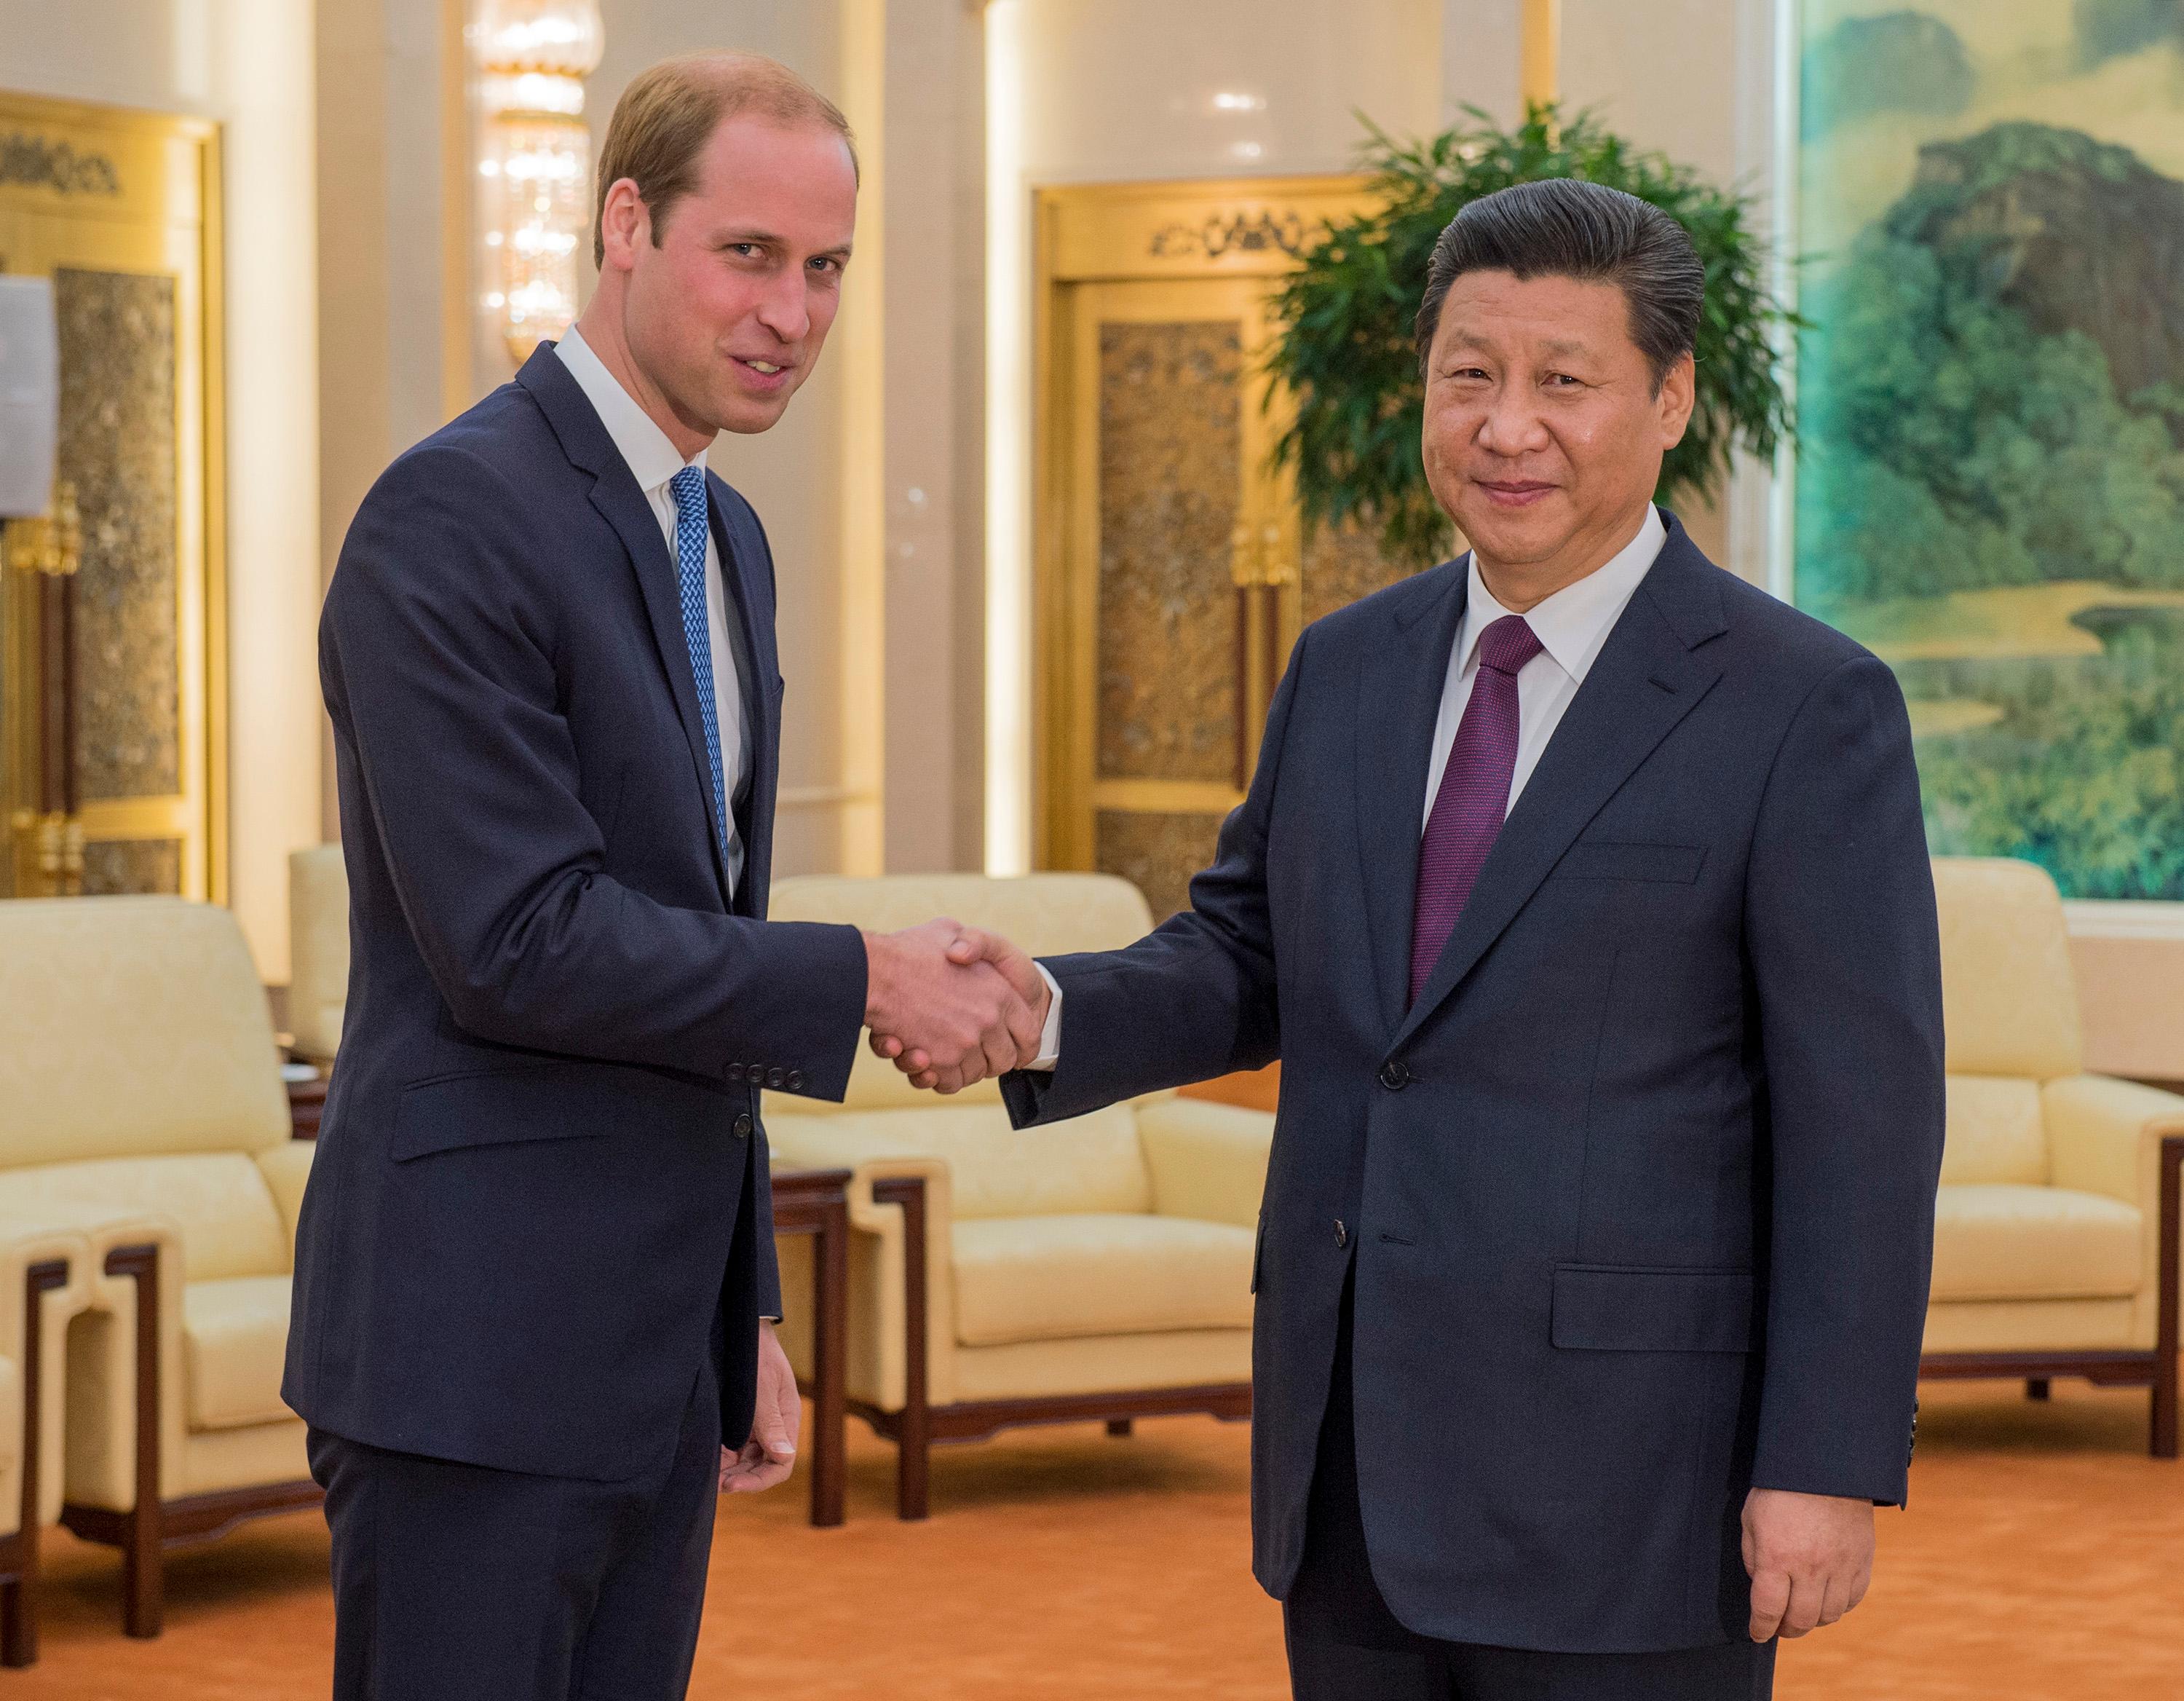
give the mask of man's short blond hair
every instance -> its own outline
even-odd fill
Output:
[[[650,214],[655,245],[658,245],[674,202],[694,189],[699,159],[722,122],[747,113],[785,125],[815,124],[832,130],[842,138],[855,169],[857,159],[853,135],[843,113],[793,70],[766,56],[743,52],[708,51],[675,56],[649,67],[629,83],[616,104],[599,163],[594,209],[594,262],[604,266],[603,211],[609,189],[623,177],[632,180]]]

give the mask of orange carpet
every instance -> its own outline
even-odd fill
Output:
[[[933,1520],[905,1526],[889,1516],[892,1453],[853,1427],[850,1523],[835,1531],[809,1529],[800,1492],[723,1503],[694,1697],[889,1698],[889,1701],[1279,1701],[1284,1694],[1278,1610],[1247,1576],[1245,1432],[1201,1419],[1141,1424],[1134,1438],[1112,1441],[1095,1425],[1021,1434],[936,1457]],[[1910,1512],[1883,1514],[1880,1578],[1865,1606],[1841,1626],[1785,1648],[1778,1694],[1799,1701],[2174,1701],[2184,1697],[2184,1466],[2144,1457],[2145,1395],[2058,1385],[2053,1403],[2031,1405],[1998,1385],[1929,1386]],[[167,1634],[142,1644],[118,1634],[116,1557],[57,1536],[49,1550],[45,1659],[33,1670],[0,1673],[0,1701],[304,1701],[327,1694],[331,1638],[324,1528],[313,1514],[265,1522],[172,1560]]]

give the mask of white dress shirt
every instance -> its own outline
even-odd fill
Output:
[[[557,354],[587,395],[661,526],[670,562],[678,561],[677,510],[670,481],[686,466],[704,467],[704,453],[685,461],[665,433],[627,393],[571,326],[555,346]],[[745,854],[736,828],[734,806],[751,767],[749,738],[739,680],[738,633],[732,631],[717,543],[708,524],[704,587],[713,678],[694,682],[698,689],[712,690],[721,741],[727,815],[726,859],[731,893],[740,880]]]
[[[1634,539],[1602,567],[1541,600],[1524,616],[1543,648],[1518,672],[1519,712],[1518,745],[1507,802],[1513,806],[1614,627],[1667,539],[1658,510],[1649,504],[1644,521]],[[1420,831],[1424,834],[1477,674],[1479,640],[1488,625],[1510,613],[1487,592],[1474,555],[1467,555],[1467,605],[1451,650],[1432,745]],[[1039,965],[1052,994],[1039,1057],[1030,1067],[1050,1071],[1058,1062],[1061,995],[1053,976]]]

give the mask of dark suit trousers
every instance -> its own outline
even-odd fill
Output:
[[[333,1701],[680,1701],[688,1689],[702,1605],[717,1492],[720,1436],[716,1380],[710,1365],[699,1376],[678,1436],[646,1473],[628,1481],[598,1482],[499,1470],[376,1448],[314,1428],[308,1437],[312,1474],[326,1491],[337,1617]]]
[[[1329,1393],[1308,1501],[1306,1545],[1300,1570],[1284,1603],[1284,1624],[1295,1701],[1765,1701],[1771,1696],[1775,1646],[1737,1642],[1683,1651],[1642,1654],[1557,1654],[1439,1641],[1414,1633],[1396,1619],[1373,1581],[1363,1531],[1357,1470],[1351,1369],[1352,1296],[1346,1286]]]

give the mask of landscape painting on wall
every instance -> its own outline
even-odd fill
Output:
[[[1931,845],[1937,854],[2011,855],[2042,862],[2071,898],[2184,899],[2184,0],[1927,0],[1914,7],[1833,0],[1786,0],[1802,14],[1797,248],[1801,257],[1796,600],[1873,648],[1896,669],[1910,703]]]

